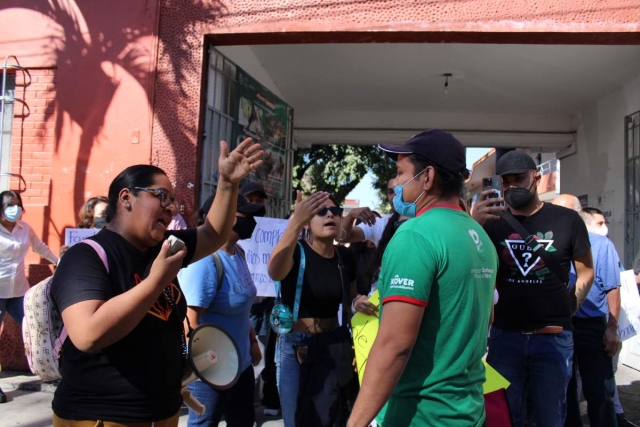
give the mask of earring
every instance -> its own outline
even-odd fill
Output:
[[[127,205],[125,205],[127,209],[130,209],[131,207],[132,206],[128,203],[125,204]]]

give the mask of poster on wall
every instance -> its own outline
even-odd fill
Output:
[[[277,198],[283,198],[285,193],[287,132],[291,107],[242,70],[237,68],[237,77],[238,117],[235,134],[236,145],[249,136],[261,144],[265,152],[263,159],[263,165],[251,174],[248,179],[263,185],[268,195]]]

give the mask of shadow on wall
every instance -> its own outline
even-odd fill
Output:
[[[146,93],[148,104],[152,104],[153,89],[160,91],[170,91],[179,109],[186,82],[181,79],[190,68],[200,67],[200,63],[193,63],[187,53],[192,46],[174,42],[175,49],[167,50],[172,69],[170,74],[179,78],[171,82],[159,73],[157,81],[153,81],[155,53],[149,50],[143,39],[155,35],[158,6],[173,19],[179,19],[185,32],[200,22],[213,23],[224,8],[219,1],[203,2],[196,0],[168,0],[150,6],[147,1],[127,2],[77,2],[73,0],[4,0],[0,9],[20,8],[39,12],[57,23],[52,34],[43,48],[55,50],[57,68],[55,152],[66,142],[61,140],[63,127],[70,121],[77,123],[81,129],[80,144],[75,168],[74,203],[73,211],[77,213],[84,202],[87,166],[94,146],[109,140],[101,133],[106,115],[118,89],[123,71],[131,75]],[[173,128],[186,135],[196,131],[192,121],[188,123],[169,111],[164,111],[158,118],[160,126]],[[54,113],[53,108],[46,113],[44,121],[48,120]],[[174,33],[173,37],[182,38]]]

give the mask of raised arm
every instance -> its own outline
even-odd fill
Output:
[[[216,251],[227,241],[234,223],[236,210],[239,183],[251,172],[261,166],[263,152],[259,144],[252,144],[251,138],[247,138],[230,153],[226,141],[221,141],[220,148],[221,153],[218,161],[218,165],[220,177],[215,198],[211,208],[208,213],[204,224],[197,228],[197,245],[191,262],[195,262]]]
[[[353,209],[341,220],[341,230],[338,239],[341,243],[361,242],[365,240],[365,236],[362,228],[358,226],[354,226],[354,222],[359,219],[366,225],[371,226],[375,224],[377,219],[376,215],[367,206],[366,207]]]
[[[329,197],[328,193],[324,192],[319,192],[315,193],[303,201],[301,193],[298,189],[295,210],[282,237],[274,249],[271,255],[268,266],[268,273],[271,278],[279,281],[284,279],[290,271],[293,266],[293,257],[298,238],[305,225],[309,224],[310,220],[324,207]]]

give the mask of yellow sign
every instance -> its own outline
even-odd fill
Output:
[[[362,313],[356,313],[351,320],[352,326],[355,353],[359,379],[361,384],[363,378],[369,353],[374,342],[379,328],[379,317],[366,315]],[[494,369],[485,362],[486,372],[486,379],[483,387],[484,395],[502,388],[508,388],[509,382]],[[369,299],[375,306],[380,307],[379,294],[377,290]]]

